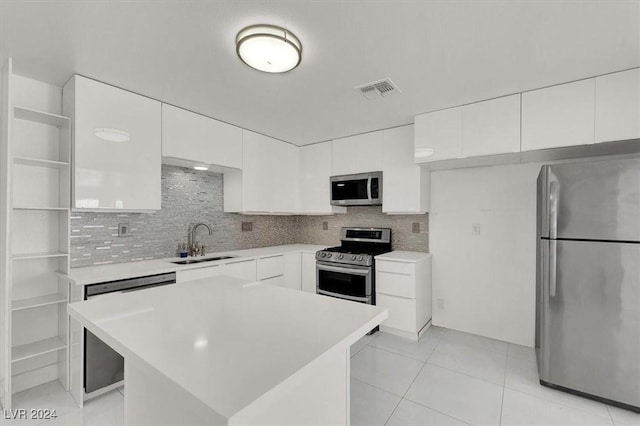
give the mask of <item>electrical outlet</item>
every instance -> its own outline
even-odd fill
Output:
[[[129,224],[127,223],[119,223],[118,226],[118,237],[125,237],[129,236],[130,230]]]
[[[328,223],[327,221],[323,221],[322,224],[322,229],[324,230],[328,230]]]
[[[438,298],[437,301],[437,305],[438,309],[444,310],[445,308],[445,304],[444,299]]]
[[[242,222],[241,226],[241,230],[244,232],[251,231],[253,230],[253,222]]]
[[[419,222],[415,222],[413,223],[412,224],[412,232],[415,233],[420,233],[420,224]]]
[[[477,236],[479,236],[481,233],[481,224],[477,223],[473,223],[472,226],[472,235]]]

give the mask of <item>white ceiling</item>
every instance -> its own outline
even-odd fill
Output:
[[[0,59],[13,56],[15,73],[62,86],[72,73],[78,73],[299,145],[410,123],[415,114],[624,69],[640,66],[640,2],[636,1],[210,1],[46,1],[0,0]],[[235,55],[234,37],[241,28],[258,22],[284,26],[294,32],[303,42],[303,59],[300,67],[283,75],[264,74],[246,67]],[[403,92],[384,99],[368,100],[352,88],[358,85],[388,76]]]

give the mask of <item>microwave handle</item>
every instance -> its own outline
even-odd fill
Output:
[[[367,180],[367,193],[368,201],[371,202],[373,201],[372,196],[372,178],[370,175]]]

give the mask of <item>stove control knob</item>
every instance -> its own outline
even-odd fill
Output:
[[[337,257],[340,259],[343,259],[344,257],[345,256],[341,254]]]
[[[365,260],[364,259],[364,257],[363,256],[359,256],[358,260],[361,261]]]
[[[353,255],[351,258],[351,260],[356,260],[357,258],[357,256]]]
[[[330,258],[332,257],[332,254],[331,253],[327,253],[327,257]]]
[[[320,257],[325,257],[326,255],[326,253],[322,252],[320,253]]]

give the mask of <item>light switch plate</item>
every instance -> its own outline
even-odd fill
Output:
[[[324,230],[328,230],[328,223],[327,221],[323,221],[322,224],[322,229]]]
[[[253,230],[253,222],[242,222],[241,226],[241,230],[244,232],[251,231]]]
[[[481,225],[478,223],[473,223],[472,226],[472,235],[477,236],[479,236],[481,233]]]
[[[413,223],[412,224],[412,232],[415,233],[420,233],[420,224],[419,222],[415,222]]]

